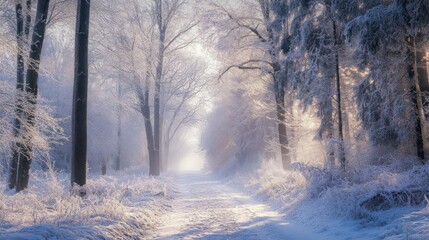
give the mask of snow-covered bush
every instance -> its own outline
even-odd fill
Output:
[[[174,185],[166,178],[154,178],[142,175],[141,169],[129,170],[121,176],[117,175],[89,177],[87,186],[87,194],[84,198],[71,194],[69,184],[69,176],[63,173],[44,172],[38,171],[34,172],[28,189],[16,194],[8,191],[0,193],[0,237],[9,238],[24,237],[28,239],[34,239],[33,237],[45,238],[72,239],[82,238],[89,239],[123,239],[127,237],[135,239],[141,239],[149,228],[157,222],[158,218],[169,206],[169,202],[172,198]],[[1,181],[0,188],[5,189],[4,181]]]
[[[429,167],[420,165],[399,166],[394,163],[388,166],[382,166],[370,165],[363,169],[356,169],[344,172],[339,169],[328,169],[323,167],[303,164],[293,164],[291,170],[283,171],[277,161],[263,161],[256,167],[238,170],[232,181],[241,185],[250,193],[262,200],[268,201],[286,213],[290,218],[323,232],[340,236],[349,236],[353,239],[371,239],[388,238],[394,236],[401,240],[408,235],[414,237],[413,239],[423,239],[429,234],[424,228],[428,226],[427,219],[429,212],[425,195],[429,194]],[[364,203],[378,195],[383,196],[382,202],[374,202],[381,205],[370,210]],[[413,160],[397,159],[398,162]],[[411,221],[414,227],[406,225]],[[359,227],[359,231],[355,230],[359,226],[367,226],[363,228]]]

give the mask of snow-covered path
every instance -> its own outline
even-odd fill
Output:
[[[178,195],[172,206],[172,210],[162,218],[160,224],[157,229],[152,232],[148,239],[262,239],[266,240],[271,239],[321,239],[321,237],[311,233],[307,230],[286,220],[284,216],[263,203],[257,201],[245,194],[218,180],[207,174],[197,172],[178,175],[176,176],[179,191]]]

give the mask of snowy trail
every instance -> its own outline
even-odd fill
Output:
[[[273,210],[268,206],[253,199],[249,196],[232,188],[222,181],[218,180],[207,174],[197,172],[179,175],[176,177],[179,191],[178,195],[173,203],[171,211],[162,218],[159,226],[151,235],[148,239],[243,239],[247,240],[252,239],[289,239],[293,240],[302,239],[321,239],[321,237],[311,233],[311,231],[290,222],[281,214]]]

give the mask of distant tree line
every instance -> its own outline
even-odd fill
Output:
[[[14,116],[12,132],[5,141],[11,147],[8,177],[9,188],[14,189],[18,192],[28,187],[31,163],[35,156],[35,151],[41,151],[49,157],[52,143],[66,143],[60,119],[54,117],[51,110],[38,102],[39,75],[44,74],[40,66],[42,62],[42,51],[47,28],[53,23],[59,22],[67,27],[71,16],[76,16],[75,26],[75,35],[74,64],[74,79],[70,130],[71,150],[66,150],[65,159],[69,161],[72,185],[85,186],[88,168],[88,98],[89,86],[100,78],[111,80],[107,94],[114,88],[113,94],[118,101],[110,101],[117,113],[117,152],[111,164],[117,172],[122,169],[123,142],[127,142],[122,135],[122,119],[125,111],[136,111],[142,114],[146,138],[141,144],[147,147],[147,156],[141,156],[148,163],[150,175],[159,176],[162,170],[168,170],[168,159],[171,143],[180,138],[182,129],[199,121],[205,100],[203,94],[211,79],[206,73],[207,66],[204,60],[187,54],[187,49],[195,43],[199,21],[191,9],[195,6],[186,0],[175,0],[131,1],[126,4],[120,3],[114,4],[110,1],[100,1],[95,5],[94,16],[90,19],[90,0],[72,1],[57,0],[15,1],[15,21],[10,19],[11,1],[0,1],[0,16],[8,21],[16,31],[16,49],[16,93],[14,106],[10,106],[4,115],[6,120]],[[102,155],[101,168],[106,175],[108,161]],[[106,21],[105,15],[111,11],[117,14],[117,18]],[[79,193],[85,194],[84,188],[80,188]],[[54,29],[52,33],[58,33],[60,29]],[[65,14],[72,11],[77,14]],[[35,12],[32,5],[37,5]]]

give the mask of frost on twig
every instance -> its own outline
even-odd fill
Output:
[[[54,113],[52,108],[48,106],[47,102],[39,98],[37,106],[34,112],[34,126],[23,118],[33,113],[32,96],[26,96],[26,93],[16,90],[9,84],[0,80],[0,152],[5,153],[9,153],[11,144],[23,146],[28,146],[31,142],[33,150],[32,157],[36,159],[39,158],[47,158],[53,144],[60,144],[65,138],[63,129],[60,125],[61,119],[54,117]],[[20,129],[15,129],[14,121],[19,121],[20,125]],[[22,154],[23,148],[17,148]],[[19,111],[15,111],[18,106]],[[20,134],[14,134],[18,132]]]

